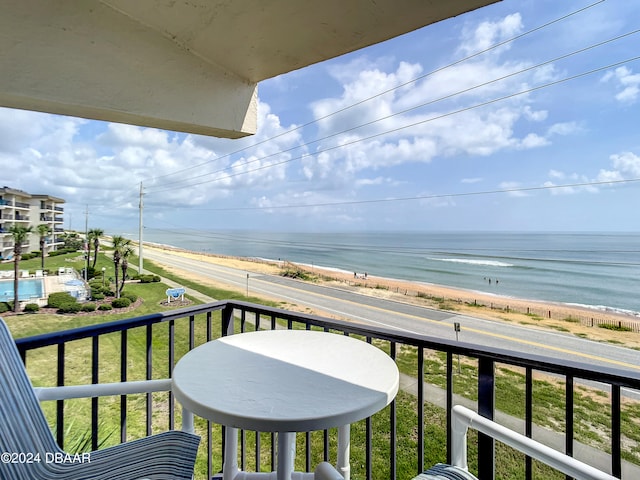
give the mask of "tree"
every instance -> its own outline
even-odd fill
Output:
[[[103,229],[95,228],[88,231],[88,235],[89,239],[88,242],[93,241],[94,256],[92,266],[94,270],[96,265],[98,252],[100,244],[100,238],[104,233]]]
[[[36,228],[37,232],[39,236],[40,249],[41,253],[41,267],[43,271],[45,267],[45,247],[46,237],[51,234],[51,229],[49,225],[45,224],[39,224]]]
[[[114,250],[113,254],[114,270],[115,284],[116,288],[115,290],[117,298],[120,298],[120,292],[119,273],[119,269],[123,254],[127,249],[127,248],[131,248],[131,241],[121,236],[112,236],[112,246]],[[122,282],[124,285],[124,278]]]
[[[83,246],[83,241],[76,232],[68,232],[61,235],[64,242],[64,247],[62,248],[73,250],[81,250]]]
[[[121,295],[124,287],[128,266],[128,257],[133,254],[134,250],[130,243],[130,240],[126,240],[126,243],[123,245],[121,253],[121,264],[122,278],[120,288],[118,294],[118,299]]]
[[[22,246],[30,233],[31,233],[31,226],[26,227],[13,224],[7,231],[12,235],[14,244],[13,248],[14,260],[14,312],[19,312],[19,264],[22,252]]]

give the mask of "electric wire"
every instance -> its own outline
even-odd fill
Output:
[[[636,56],[631,58],[560,79],[489,100],[481,102],[449,112],[431,117],[399,127],[365,137],[356,139],[337,145],[327,147],[314,152],[317,154],[335,150],[380,137],[438,120],[458,114],[476,109],[519,96],[563,83],[639,60],[640,56]],[[227,175],[213,179],[189,184],[187,185],[155,190],[151,193],[158,193],[216,182],[229,179],[233,177],[266,169],[292,162],[306,157],[308,155],[303,155],[292,158],[272,163],[248,170]]]
[[[324,141],[391,118],[430,105],[449,99],[509,78],[573,56],[630,36],[639,33],[640,29],[638,29],[618,36],[543,62],[503,76],[429,101],[377,119],[372,120],[308,142],[264,156],[247,161],[239,165],[235,164],[218,170],[191,177],[174,182],[170,188],[151,187],[150,194],[172,190],[176,190],[192,186],[200,185],[203,183],[190,183],[182,186],[181,183],[224,172],[228,170],[249,165],[255,163]],[[280,165],[282,163],[272,163],[261,168]],[[252,173],[255,170],[246,170],[239,174]],[[211,181],[230,178],[228,175]],[[321,153],[327,150],[321,150],[314,153]],[[304,155],[291,160],[304,158]],[[348,145],[347,143],[340,146]]]
[[[271,137],[248,146],[186,168],[144,180],[146,182],[179,174],[237,154],[260,145],[271,142],[276,139],[307,127],[338,114],[342,113],[367,102],[402,88],[423,79],[469,60],[531,34],[592,8],[604,2],[606,0],[600,0],[536,27],[513,37],[497,43],[463,58],[410,80],[392,88],[382,91],[377,94],[340,109]]]

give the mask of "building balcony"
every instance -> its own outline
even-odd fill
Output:
[[[30,207],[31,207],[29,203],[15,201],[14,203],[14,207],[17,209],[30,209]]]
[[[401,390],[392,404],[373,416],[351,426],[351,479],[410,479],[435,463],[452,461],[452,412],[455,404],[463,404],[485,416],[620,478],[640,478],[638,446],[629,436],[640,420],[640,373],[512,351],[357,324],[236,301],[223,301],[15,340],[35,387],[161,379],[170,378],[177,360],[198,345],[219,337],[247,331],[277,329],[317,329],[370,342],[387,353],[396,363],[401,373]],[[92,451],[107,443],[122,442],[168,429],[179,429],[183,411],[169,392],[41,402],[60,446],[68,449],[75,439],[88,434]],[[470,438],[469,469],[481,480],[497,478],[566,478],[485,435]],[[250,471],[272,471],[275,466],[276,439],[274,434],[242,431],[238,434],[239,466]],[[195,418],[195,430],[202,438],[195,479],[212,479],[223,467],[223,427]],[[337,432],[333,430],[297,434],[297,470],[310,471],[324,459],[335,464]],[[552,414],[549,410],[549,394],[560,397]],[[598,413],[584,418],[584,410]],[[36,368],[53,364],[55,368]]]
[[[54,206],[54,211],[59,212],[64,212],[64,208],[59,206]]]
[[[64,221],[65,220],[61,217],[54,217],[53,220],[54,223],[63,223]]]
[[[14,220],[17,221],[24,221],[28,222],[30,219],[30,217],[25,215],[21,215],[17,213],[16,212]]]

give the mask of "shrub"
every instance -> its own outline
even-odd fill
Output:
[[[85,303],[87,304],[83,304],[81,310],[84,312],[92,312],[96,310],[96,304],[94,303]]]
[[[49,256],[56,256],[63,255],[77,251],[75,250],[77,249],[69,248],[63,248],[61,249],[49,252],[48,255]]]
[[[26,304],[23,311],[29,313],[31,313],[39,311],[40,308],[38,304],[34,303],[29,303],[27,304]]]
[[[131,302],[128,298],[117,298],[112,301],[111,304],[113,308],[124,308],[130,306]]]
[[[76,302],[74,303],[70,303],[64,304],[59,307],[57,311],[59,313],[71,313],[71,314],[80,312],[82,309],[82,305]]]
[[[0,302],[0,313],[4,313],[10,311],[11,309],[9,303],[5,302]]]
[[[105,297],[106,296],[102,293],[92,291],[91,296],[93,300],[103,300]]]
[[[601,328],[610,330],[615,331],[626,332],[630,332],[633,330],[629,327],[625,326],[623,326],[620,321],[618,325],[602,324],[598,324],[598,327]]]
[[[98,310],[103,311],[107,311],[112,310],[112,306],[109,304],[101,304],[100,306],[99,304]]]
[[[125,298],[129,299],[131,303],[132,303],[136,302],[138,298],[136,294],[127,292],[124,292],[122,295],[123,298]]]
[[[160,277],[156,275],[149,274],[145,274],[139,276],[140,283],[145,283],[160,282]]]
[[[77,300],[69,294],[65,292],[58,292],[49,294],[47,307],[59,308],[63,305],[68,304],[72,304],[77,303]]]

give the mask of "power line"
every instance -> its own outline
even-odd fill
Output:
[[[391,203],[420,200],[428,200],[432,199],[477,196],[510,193],[517,193],[546,190],[554,190],[592,186],[625,184],[637,182],[640,182],[640,178],[631,178],[633,179],[599,181],[575,183],[571,184],[537,186],[467,192],[423,195],[404,197],[377,199],[359,200],[306,204],[284,205],[261,207],[232,207],[199,209],[189,208],[190,211],[243,211],[274,210],[317,207],[326,207],[369,204]]]
[[[317,139],[255,159],[242,163],[242,167],[293,151],[303,147],[307,147],[314,144],[391,118],[430,105],[452,98],[506,79],[541,67],[599,47],[627,37],[639,33],[640,29],[638,29],[615,37],[554,58],[526,68],[483,83],[468,88],[394,113]],[[195,186],[208,182],[195,183],[191,183],[184,185],[179,184],[189,181],[223,172],[238,167],[238,164],[221,169],[174,182],[170,188],[154,190],[152,189],[151,193],[155,193],[179,189],[191,186]],[[225,179],[242,174],[250,173],[256,170],[248,170],[238,174],[222,177],[220,179]],[[281,163],[266,165],[261,168],[280,165]],[[290,160],[296,160],[304,157],[301,156]],[[322,150],[316,153],[321,153],[327,150]],[[219,180],[219,179],[212,179],[211,182]],[[350,145],[344,144],[340,146]]]
[[[276,139],[302,129],[326,119],[349,110],[355,107],[404,87],[435,74],[457,65],[531,34],[585,11],[605,1],[606,0],[600,0],[560,17],[545,23],[525,32],[498,43],[451,63],[422,75],[389,89],[350,105],[337,110],[328,114],[269,138],[237,150],[189,167],[162,175],[153,177],[145,182],[149,182],[153,180],[179,174],[234,155],[255,147],[272,141]]]
[[[526,89],[449,112],[431,117],[423,120],[372,135],[329,147],[316,151],[316,155],[322,153],[342,148],[400,131],[413,127],[486,106],[522,95],[563,83],[606,70],[628,63],[639,60],[640,56],[636,56],[631,58],[567,77],[541,85]],[[305,155],[300,156],[272,163],[248,170],[220,177],[213,179],[185,185],[156,190],[151,193],[157,193],[201,185],[207,183],[211,183],[262,170],[276,166],[288,163],[304,158]]]

